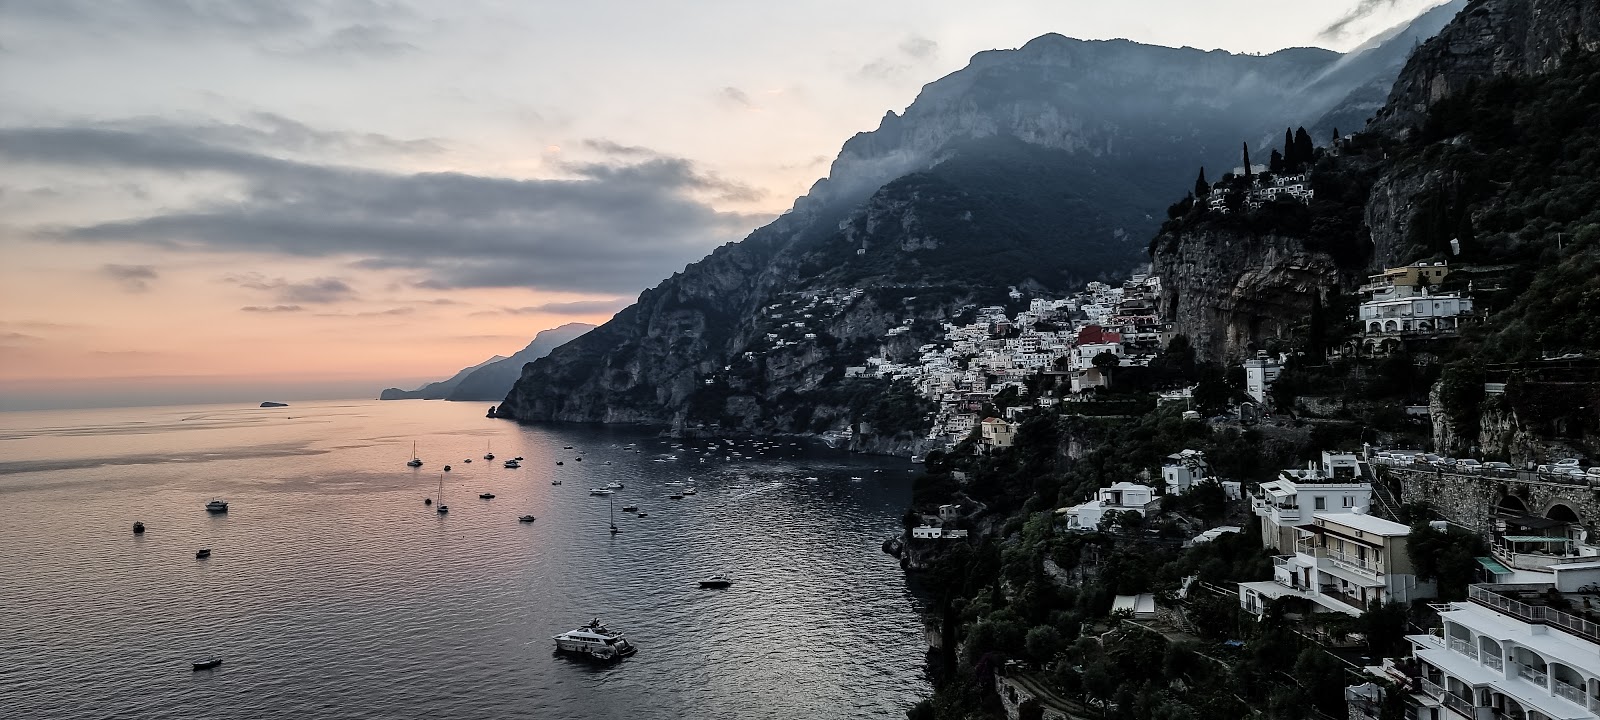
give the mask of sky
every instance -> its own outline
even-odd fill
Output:
[[[600,323],[658,281],[782,213],[821,176],[843,141],[911,103],[922,85],[961,68],[978,51],[1019,46],[1044,33],[1257,53],[1310,45],[1345,50],[1441,0],[991,0],[747,0],[546,2],[530,0],[0,0],[0,410],[181,402],[372,397],[385,386],[412,387],[525,345],[537,331],[573,321]]]

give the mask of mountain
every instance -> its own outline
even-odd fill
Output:
[[[1468,0],[1452,0],[1427,11],[1410,21],[1383,33],[1351,51],[1328,69],[1319,81],[1337,87],[1352,84],[1356,86],[1310,127],[1312,138],[1327,138],[1335,129],[1345,134],[1362,129],[1370,118],[1385,106],[1396,77],[1414,50],[1436,35],[1468,4]]]
[[[876,130],[849,139],[823,179],[785,215],[664,281],[600,328],[529,365],[499,408],[502,415],[520,420],[647,423],[688,430],[701,423],[752,432],[813,432],[853,429],[867,416],[876,430],[892,427],[899,443],[913,436],[910,405],[890,403],[880,384],[846,378],[846,369],[879,352],[903,357],[941,331],[938,324],[967,305],[1004,303],[1008,285],[1031,291],[1075,291],[1087,280],[1118,277],[1136,264],[1171,200],[1171,188],[1192,185],[1197,167],[1232,168],[1242,140],[1315,119],[1369,78],[1327,72],[1341,55],[1308,47],[1259,56],[1145,45],[1125,40],[1083,41],[1052,34],[1034,39],[1019,49],[978,53],[964,69],[927,85],[903,114],[887,113]],[[890,328],[909,328],[886,339]]]
[[[459,384],[473,372],[497,362],[504,361],[505,357],[497,355],[481,363],[461,370],[447,380],[428,383],[414,390],[405,390],[398,388],[389,388],[382,390],[379,400],[395,400],[418,399],[433,400],[446,398]]]
[[[592,330],[596,326],[585,323],[569,323],[555,328],[540,331],[526,347],[507,358],[497,358],[474,368],[469,368],[464,377],[460,377],[445,398],[452,401],[497,401],[505,396],[521,374],[524,365],[544,357],[558,347]]]

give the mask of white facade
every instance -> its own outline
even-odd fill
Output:
[[[1416,297],[1370,300],[1362,303],[1359,309],[1359,317],[1366,334],[1434,334],[1456,330],[1459,326],[1460,316],[1470,314],[1473,308],[1473,301],[1456,293],[1430,294],[1424,290],[1422,295]]]
[[[1125,481],[1116,483],[1109,487],[1099,489],[1095,499],[1075,506],[1058,510],[1057,515],[1066,515],[1066,527],[1070,530],[1096,530],[1108,511],[1134,511],[1146,516],[1155,506],[1154,487]]]
[[[1436,584],[1419,580],[1413,572],[1407,550],[1409,527],[1362,513],[1340,513],[1314,513],[1312,524],[1298,528],[1294,554],[1274,557],[1274,577],[1271,582],[1240,583],[1240,603],[1245,610],[1260,615],[1269,600],[1290,595],[1310,600],[1318,611],[1336,611],[1355,616],[1372,607],[1389,602],[1407,603],[1436,596]]]
[[[1268,357],[1262,351],[1255,360],[1245,360],[1242,364],[1246,374],[1246,391],[1257,403],[1265,403],[1272,383],[1276,381],[1281,373],[1281,364],[1277,361]]]
[[[1299,540],[1298,528],[1311,524],[1315,513],[1366,513],[1370,508],[1372,490],[1370,484],[1358,481],[1340,482],[1324,477],[1319,470],[1282,471],[1278,480],[1261,483],[1252,500],[1252,510],[1262,521],[1262,537],[1264,546],[1286,552],[1293,549]]]
[[[1167,494],[1182,494],[1187,492],[1192,486],[1208,477],[1209,467],[1204,458],[1204,452],[1187,449],[1181,452],[1169,455],[1163,464],[1162,475]]]

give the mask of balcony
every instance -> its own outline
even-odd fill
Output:
[[[1443,696],[1444,705],[1461,716],[1470,720],[1476,720],[1475,709],[1473,705],[1470,701],[1452,693],[1445,693]]]
[[[1449,645],[1451,649],[1474,660],[1479,660],[1480,656],[1478,649],[1469,641],[1461,639],[1451,639]]]
[[[1364,558],[1357,555],[1352,555],[1332,549],[1325,549],[1326,557],[1345,569],[1375,578],[1384,574],[1383,563],[1374,555]]]
[[[1592,642],[1600,643],[1600,624],[1585,619],[1541,604],[1542,594],[1552,586],[1541,584],[1519,585],[1500,585],[1480,584],[1469,587],[1469,600],[1511,617],[1531,623],[1545,624]]]
[[[1500,657],[1492,655],[1485,655],[1482,659],[1483,663],[1498,672],[1504,673],[1504,662]]]
[[[1561,681],[1557,680],[1552,683],[1552,688],[1555,695],[1581,706],[1588,706],[1585,692],[1581,689],[1577,687]]]
[[[1274,515],[1280,520],[1297,520],[1301,519],[1301,509],[1297,507],[1281,506],[1272,506]]]
[[[1444,688],[1422,676],[1419,685],[1420,689],[1427,695],[1436,699],[1442,699],[1446,694]]]
[[[1516,668],[1516,672],[1517,676],[1542,687],[1549,687],[1547,673],[1539,670],[1531,666],[1518,664]]]

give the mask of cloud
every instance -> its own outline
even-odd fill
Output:
[[[153,209],[144,214],[109,222],[27,228],[34,238],[80,244],[131,243],[179,252],[275,253],[298,257],[347,259],[353,268],[404,270],[423,288],[514,287],[607,294],[637,292],[771,218],[767,215],[717,211],[704,198],[739,200],[761,197],[755,188],[705,172],[685,158],[662,157],[560,166],[569,178],[522,180],[444,172],[405,174],[284,159],[216,141],[169,132],[73,126],[0,128],[0,159],[100,173],[127,168],[184,178],[203,171],[233,177],[241,187],[186,207]],[[301,295],[282,295],[284,303],[300,302]],[[276,284],[264,289],[290,291]]]
[[[917,66],[937,59],[939,47],[936,41],[916,34],[906,37],[897,47],[895,54],[876,58],[862,67],[857,73],[863,78],[876,81],[896,81],[907,75]]]
[[[224,276],[223,281],[242,287],[271,293],[279,300],[286,303],[327,304],[353,299],[356,293],[353,287],[343,280],[335,277],[324,277],[298,282],[293,282],[283,278],[268,278],[258,273]]]
[[[560,315],[586,315],[613,314],[631,303],[627,298],[615,298],[606,300],[594,300],[546,303],[538,305],[515,308],[502,308],[503,313],[515,315],[545,314]]]
[[[273,306],[245,306],[240,308],[241,311],[255,313],[279,313],[300,312],[305,309],[298,305],[275,305]]]
[[[617,157],[657,157],[661,155],[648,147],[623,145],[607,139],[599,138],[585,139],[581,142],[586,147],[606,155]]]
[[[1349,12],[1320,31],[1317,36],[1326,39],[1336,39],[1344,37],[1348,34],[1350,26],[1380,11],[1397,6],[1398,0],[1358,0],[1357,4]]]
[[[0,346],[18,346],[43,341],[40,337],[23,333],[15,332],[0,332]]]
[[[417,46],[401,39],[395,29],[381,25],[365,24],[353,24],[335,30],[324,37],[318,38],[284,54],[297,55],[312,59],[364,58],[381,59],[419,51]]]
[[[724,101],[745,108],[753,108],[754,104],[752,98],[744,91],[736,87],[729,86],[721,88],[718,92],[718,97]]]
[[[150,282],[160,277],[157,271],[153,266],[147,265],[104,264],[100,271],[119,283],[125,291],[137,293],[149,290]]]

